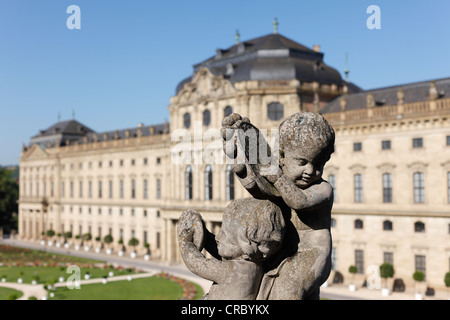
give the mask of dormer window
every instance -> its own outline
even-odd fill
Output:
[[[270,120],[277,121],[283,118],[284,112],[284,108],[282,104],[278,102],[273,102],[268,105],[268,116]]]

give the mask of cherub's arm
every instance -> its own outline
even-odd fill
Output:
[[[290,179],[286,175],[282,174],[276,181],[274,184],[286,204],[291,208],[295,210],[305,209],[319,207],[332,201],[333,194],[331,185],[324,181],[313,185],[305,189],[300,188]]]
[[[204,231],[204,247],[206,251],[210,253],[213,257],[220,260],[221,258],[219,254],[218,255],[217,243],[215,239],[215,235],[207,230],[205,226]]]
[[[203,278],[220,284],[224,280],[225,276],[229,274],[231,266],[228,262],[219,260],[215,258],[207,259],[192,242],[192,234],[189,234],[189,230],[182,230],[179,235],[179,244],[182,257],[188,269],[197,275]]]

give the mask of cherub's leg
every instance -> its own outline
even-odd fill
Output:
[[[316,257],[314,250],[306,250],[308,251],[298,252],[284,264],[280,271],[280,275],[275,279],[269,298],[271,300],[304,300],[319,299],[317,284],[318,283],[317,274],[313,267]]]

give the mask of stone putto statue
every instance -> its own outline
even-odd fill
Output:
[[[203,299],[216,300],[296,300],[319,299],[320,287],[328,278],[331,268],[331,235],[330,231],[333,190],[330,184],[322,178],[323,169],[334,150],[335,132],[321,114],[309,112],[298,112],[281,123],[274,151],[267,144],[259,130],[251,124],[249,119],[234,113],[223,119],[221,132],[224,140],[224,151],[227,157],[234,161],[232,167],[239,180],[252,196],[244,199],[233,200],[225,210],[220,231],[216,236],[207,230],[200,214],[192,208],[183,212],[177,224],[177,233],[181,254],[187,267],[194,273],[213,282],[210,290]],[[261,155],[266,152],[271,161],[261,161]],[[212,258],[206,258],[202,253],[203,248],[211,254]]]

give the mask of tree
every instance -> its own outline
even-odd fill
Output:
[[[92,235],[89,233],[85,233],[82,237],[84,241],[90,241],[92,239]]]
[[[50,229],[50,230],[47,231],[46,234],[49,238],[51,238],[55,235],[55,231]]]
[[[18,184],[12,177],[13,172],[5,168],[0,168],[0,228],[3,228],[4,233],[9,233],[13,230],[17,230],[17,220],[18,204],[17,204],[19,193],[19,188]]]
[[[385,288],[387,288],[387,280],[388,278],[392,278],[394,275],[394,269],[392,265],[388,263],[383,263],[380,267],[380,275],[384,280],[385,278]]]
[[[349,272],[353,275],[353,279],[354,281],[354,277],[358,270],[356,266],[352,265],[349,267]]]
[[[413,279],[417,282],[415,283],[424,281],[425,277],[425,274],[421,271],[417,271],[413,273]]]
[[[139,244],[139,240],[135,238],[131,238],[128,243],[128,245],[133,246],[135,252],[136,249],[134,248]]]
[[[105,244],[106,243],[108,245],[112,243],[113,241],[113,237],[109,234],[105,236],[103,240]]]
[[[65,244],[67,241],[67,239],[73,238],[72,237],[72,232],[68,231],[67,233],[66,231],[63,235]]]
[[[445,274],[444,281],[447,288],[447,290],[450,286],[450,272],[448,272]]]

